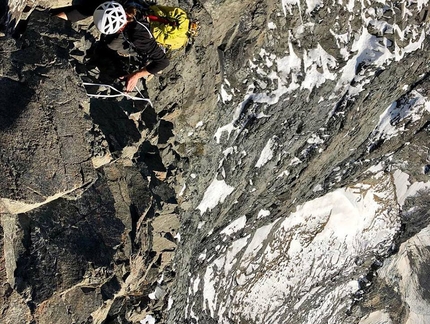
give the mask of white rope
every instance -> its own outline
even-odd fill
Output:
[[[85,86],[90,86],[107,87],[117,92],[117,94],[111,94],[107,95],[99,94],[91,94],[87,92],[88,97],[99,98],[112,98],[122,96],[124,96],[132,100],[139,100],[148,102],[152,107],[152,103],[149,98],[144,98],[139,89],[135,88],[137,91],[142,97],[132,96],[126,93],[122,92],[115,88],[109,85],[105,84],[100,84],[84,82],[82,84]]]
[[[154,38],[154,37],[151,32],[148,28],[149,27],[147,27],[142,23],[135,18],[134,18],[137,23],[146,29],[150,36],[150,38]]]

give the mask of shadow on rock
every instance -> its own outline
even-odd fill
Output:
[[[139,165],[142,172],[144,176],[151,176],[151,184],[150,188],[157,202],[158,203],[165,202],[170,203],[177,204],[176,195],[174,189],[169,186],[169,184],[162,180],[167,176],[168,171],[164,164],[160,154],[159,148],[146,141],[140,147],[138,153],[138,157],[135,162]]]
[[[34,91],[30,89],[23,84],[19,82],[6,78],[0,78],[0,89],[2,89],[0,96],[0,131],[8,128],[13,125],[14,121],[18,118],[22,111],[26,108],[28,104],[31,100],[34,94]]]
[[[95,42],[92,46],[86,53],[85,62],[85,67],[90,71],[94,71],[98,74],[96,77],[100,83],[104,83],[111,84],[115,82],[119,78],[123,76],[128,74],[129,62],[127,58],[122,58],[115,52],[108,47],[105,43],[101,42]]]
[[[131,56],[121,56],[115,51],[108,47],[109,39],[102,38],[100,41],[97,41],[86,51],[84,59],[85,65],[85,69],[89,71],[99,82],[109,84],[117,82],[119,78],[125,76],[134,71],[141,69],[145,65],[137,57]]]
[[[404,242],[417,234],[423,229],[430,225],[430,192],[429,188],[424,190],[419,190],[415,196],[410,197],[406,199],[405,204],[403,208],[405,210],[402,214],[403,224],[403,232],[399,241]]]
[[[110,269],[117,249],[121,246],[124,224],[117,218],[113,198],[105,181],[99,181],[78,200],[59,199],[41,208],[19,216],[18,223],[24,233],[22,243],[24,249],[17,261],[17,267],[15,272],[16,282],[18,292],[31,294],[32,301],[38,303],[49,298],[54,292],[66,289],[81,281],[89,267]]]
[[[140,101],[136,103],[136,106],[141,112],[142,110],[141,119],[149,130],[153,130],[156,125],[158,121],[157,115],[155,111],[154,107],[146,103]]]
[[[144,163],[147,168],[148,173],[144,175],[150,175],[150,172],[165,172],[166,168],[163,163],[160,154],[158,147],[153,145],[149,141],[145,141],[139,148],[137,162],[140,163]]]
[[[137,142],[141,137],[141,135],[133,121],[129,119],[127,115],[117,101],[101,100],[95,100],[91,100],[90,114],[94,123],[99,125],[109,144],[109,148],[112,152],[116,152],[120,151],[129,144]]]

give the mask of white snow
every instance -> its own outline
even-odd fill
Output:
[[[379,164],[370,167],[365,171],[368,172],[375,174],[381,172],[379,171],[383,171],[384,167],[383,163],[377,163]]]
[[[403,205],[407,197],[414,196],[419,190],[426,189],[430,188],[430,182],[414,182],[412,185],[409,181],[409,175],[401,170],[396,170],[393,175],[394,181],[396,188],[396,194],[397,200],[400,206],[404,206]]]
[[[335,80],[336,74],[330,71],[330,68],[334,69],[337,65],[335,58],[327,53],[321,46],[322,45],[318,44],[317,48],[306,51],[303,56],[305,78],[301,85],[301,89],[308,89],[311,93],[314,87],[318,88],[327,80]],[[322,73],[318,71],[322,68]]]
[[[169,296],[168,303],[168,308],[166,309],[170,310],[173,305],[173,301],[174,302],[172,298]]]
[[[183,196],[184,192],[185,192],[186,188],[187,187],[185,183],[184,184],[180,191],[178,195],[181,196]]]
[[[142,320],[140,320],[140,323],[143,324],[155,324],[156,322],[155,318],[154,317],[150,315],[146,315],[146,317]]]
[[[363,27],[358,38],[354,40],[351,50],[355,55],[351,58],[348,61],[342,69],[342,73],[336,86],[335,91],[346,86],[351,94],[355,94],[361,90],[361,88],[350,86],[351,81],[355,79],[357,66],[358,66],[362,63],[373,64],[377,66],[381,66],[391,60],[394,60],[395,56],[389,51],[387,47],[381,44],[379,38],[372,35],[368,32],[367,28]]]
[[[323,189],[322,185],[320,184],[318,184],[314,186],[313,191],[314,192],[322,191]]]
[[[258,160],[256,163],[255,167],[259,168],[263,166],[269,161],[273,158],[273,149],[276,145],[276,143],[274,140],[274,138],[270,138],[272,139],[269,139],[262,151]]]
[[[152,300],[157,300],[163,297],[165,293],[165,291],[160,287],[158,285],[154,291],[147,296]]]
[[[424,293],[423,288],[418,277],[418,268],[423,259],[428,261],[428,246],[430,246],[430,227],[428,226],[400,246],[399,250],[395,257],[388,260],[381,269],[378,270],[378,277],[395,286],[399,286],[403,298],[408,305],[408,317],[405,322],[408,324],[423,324],[430,323],[430,304]]]
[[[224,272],[226,276],[231,271],[233,266],[236,262],[236,257],[239,252],[245,247],[248,245],[248,242],[250,235],[246,236],[235,241],[234,241],[228,249],[226,255],[225,259],[226,261],[224,264]]]
[[[405,130],[403,120],[409,120],[415,122],[420,120],[424,114],[430,112],[430,101],[419,92],[416,90],[412,90],[407,97],[403,98],[400,102],[396,101],[391,104],[379,117],[379,121],[373,132],[375,139],[381,139],[387,140],[397,135]]]
[[[198,276],[194,281],[192,287],[193,285],[193,293],[196,294],[199,289],[200,279]]]
[[[291,166],[301,164],[302,162],[299,158],[295,157],[291,160],[289,165]]]
[[[348,302],[350,294],[358,289],[357,282],[344,282],[331,286],[324,284],[335,278],[349,278],[357,268],[354,259],[356,255],[368,259],[376,254],[386,252],[400,226],[398,211],[406,199],[421,189],[430,187],[430,183],[412,182],[409,175],[398,170],[390,173],[381,162],[366,170],[373,181],[334,191],[304,204],[288,215],[279,215],[270,223],[255,229],[250,235],[229,242],[241,229],[252,230],[243,215],[228,225],[221,233],[226,236],[217,248],[217,254],[205,256],[206,272],[202,279],[204,308],[219,323],[226,323],[239,320],[260,323],[277,323],[282,314],[284,323],[297,312],[306,313],[303,323],[319,323],[323,316],[342,311],[333,307],[333,300]],[[226,81],[221,90],[223,102],[231,104],[232,122],[217,129],[214,138],[219,145],[223,134],[229,139],[232,132],[239,131],[233,124],[249,99],[268,115],[272,105],[282,100],[286,102],[301,95],[299,91],[313,92],[316,88],[333,84],[331,97],[326,96],[321,103],[346,95],[350,98],[361,92],[377,70],[383,70],[393,62],[402,60],[407,52],[422,50],[426,34],[426,24],[402,26],[384,20],[384,13],[390,5],[384,0],[372,2],[351,0],[328,2],[321,0],[281,0],[284,15],[299,15],[296,26],[284,35],[288,46],[285,54],[276,56],[263,47],[248,65],[254,79],[237,103],[237,96]],[[371,136],[371,141],[386,140],[404,131],[406,122],[416,122],[430,111],[430,102],[417,87],[402,99],[392,103],[381,116]],[[302,23],[303,14],[310,15],[312,11],[335,5],[343,5],[351,20],[362,19],[362,28],[353,28],[351,24],[343,26],[334,21],[330,31],[333,42],[332,48],[323,48],[320,43],[313,48],[303,48],[301,41],[316,25]],[[206,191],[198,207],[201,214],[221,203],[235,188],[215,179]],[[254,167],[261,168],[274,158],[277,142],[271,137],[261,152]],[[246,152],[239,157],[237,148],[220,149],[222,159],[238,158],[239,166],[249,163]],[[360,324],[380,323],[392,324],[382,309],[361,320]],[[404,15],[416,15],[415,9],[407,9],[411,6],[422,8],[428,4],[428,0],[402,1]],[[311,145],[323,144],[324,138],[311,133],[306,142]],[[415,310],[411,314],[410,323],[421,323],[424,317]],[[257,220],[269,216],[270,211],[259,210]],[[267,27],[272,35],[277,27],[274,22],[268,22]],[[322,184],[315,184],[313,192],[323,191]],[[299,158],[293,156],[290,165],[302,163]],[[254,190],[261,185],[248,179]],[[286,169],[278,177],[290,175]],[[319,306],[309,310],[309,302]],[[224,179],[227,172],[222,168]],[[303,13],[301,6],[306,3]],[[403,91],[410,89],[404,85]]]
[[[277,28],[276,24],[273,22],[269,22],[268,25],[268,29],[271,29],[272,30]]]
[[[224,132],[227,132],[228,134],[228,139],[230,136],[231,132],[235,130],[233,123],[231,123],[217,129],[216,134],[215,132],[214,138],[215,138],[217,143],[219,144],[220,142],[221,137]]]
[[[237,232],[245,227],[246,223],[246,217],[245,215],[241,217],[240,217],[231,223],[220,232],[220,234],[223,234],[229,236]]]
[[[279,76],[273,76],[272,79],[278,79],[284,84],[289,86],[285,89],[281,89],[286,92],[290,92],[298,88],[299,88],[298,79],[298,75],[301,71],[302,67],[302,61],[298,55],[296,54],[290,39],[291,35],[290,34],[288,41],[289,55],[282,58],[276,60],[277,71]]]
[[[235,151],[235,148],[234,147],[230,147],[226,149],[223,151],[224,156],[226,157],[231,154]]]
[[[313,11],[318,7],[322,6],[323,4],[323,0],[306,0],[307,7],[306,12],[308,14],[309,14]]]
[[[215,264],[213,263],[207,267],[204,277],[203,297],[205,301],[203,305],[203,310],[205,310],[209,307],[211,317],[215,316],[214,315],[215,310],[216,306],[216,291],[213,279],[214,275],[214,270]]]
[[[312,134],[310,138],[307,141],[307,143],[312,144],[320,144],[324,143],[324,140],[319,137],[318,135],[314,134]]]
[[[301,12],[300,5],[300,0],[282,0],[282,5],[285,17],[286,15],[287,17],[287,10],[291,16],[293,14],[292,9],[292,8],[296,4]]]
[[[270,211],[268,210],[261,209],[258,213],[257,218],[258,219],[266,217],[270,215]]]
[[[286,37],[288,42],[288,51],[286,56],[278,57],[269,53],[263,47],[258,55],[262,58],[264,62],[254,64],[250,59],[249,68],[264,77],[269,79],[278,87],[269,93],[257,93],[251,84],[242,102],[236,108],[232,122],[217,129],[214,136],[218,144],[223,133],[227,133],[229,139],[231,132],[237,129],[232,125],[250,96],[255,103],[264,103],[272,105],[278,102],[283,97],[298,89],[306,89],[311,93],[314,88],[318,88],[328,80],[338,80],[330,100],[339,96],[338,91],[347,92],[353,97],[363,90],[367,82],[366,73],[373,77],[375,68],[382,68],[395,60],[400,61],[405,54],[421,49],[425,36],[425,31],[422,27],[416,26],[410,27],[408,36],[411,32],[415,37],[410,37],[408,45],[401,47],[396,42],[394,46],[395,50],[390,52],[391,44],[387,38],[374,36],[368,32],[367,25],[378,26],[384,26],[384,31],[394,28],[398,34],[405,36],[407,29],[401,30],[399,26],[388,27],[378,20],[378,14],[371,8],[364,8],[362,17],[364,26],[356,34],[350,30],[346,33],[337,34],[331,29],[331,33],[335,39],[340,53],[344,58],[346,62],[341,62],[343,66],[338,72],[338,62],[319,43],[315,48],[294,50],[292,41],[294,37],[291,30]],[[292,14],[292,6],[297,6],[301,12],[299,0],[282,0],[284,11],[288,10]],[[307,0],[307,12],[323,5],[322,1]],[[223,103],[232,100],[232,94],[228,94],[223,84],[221,89]],[[268,85],[260,77],[255,80],[264,90]],[[362,70],[356,70],[361,65],[366,67]],[[295,32],[299,33],[299,27]],[[304,24],[302,30],[306,29]],[[350,58],[351,53],[355,53]],[[353,0],[349,3],[354,4]],[[366,18],[373,15],[374,17]]]
[[[226,198],[234,191],[234,187],[230,186],[223,180],[217,180],[216,176],[205,192],[202,200],[196,208],[200,210],[201,216],[205,211],[213,209],[218,203],[223,203]]]
[[[360,320],[359,324],[393,324],[393,323],[389,315],[383,311],[375,311],[366,316]]]
[[[292,307],[299,309],[306,300],[313,300],[319,295],[322,301],[320,307],[307,313],[307,319],[304,323],[313,323],[320,315],[332,312],[330,299],[346,299],[358,287],[350,283],[340,285],[334,290],[322,285],[316,290],[312,288],[316,282],[320,284],[334,276],[347,276],[354,272],[356,255],[373,255],[387,250],[400,224],[396,209],[386,207],[392,203],[393,188],[390,184],[390,175],[380,176],[379,183],[373,186],[366,184],[337,190],[297,207],[295,212],[256,229],[253,235],[232,242],[226,253],[207,265],[204,281],[204,298],[212,316],[217,315],[221,324],[226,316],[235,321],[235,314],[241,314],[250,321],[275,323],[278,314],[287,314]],[[290,296],[303,296],[301,300],[288,302]],[[220,295],[221,291],[227,290],[231,293]]]
[[[205,221],[201,221],[200,223],[199,221],[197,228],[199,229],[203,228],[203,226],[207,223]]]
[[[223,103],[226,103],[232,100],[233,96],[233,95],[228,93],[225,89],[224,85],[225,84],[221,85],[221,89],[220,93],[221,97]]]
[[[415,42],[414,43],[411,39],[409,44],[405,47],[401,49],[396,45],[396,61],[400,61],[404,56],[406,54],[417,50],[422,48],[422,43],[424,42],[425,38],[425,32],[423,29],[420,34],[420,38]]]
[[[281,172],[277,177],[277,178],[281,178],[285,176],[287,176],[291,173],[287,170],[285,170]]]
[[[200,254],[198,258],[200,260],[205,260],[207,255],[206,253],[206,249],[205,252]]]
[[[241,265],[245,270],[249,266],[251,262],[255,261],[255,257],[258,251],[263,247],[263,243],[266,239],[271,230],[278,220],[277,221],[261,227],[256,230],[251,242],[247,243],[247,248],[241,258]]]

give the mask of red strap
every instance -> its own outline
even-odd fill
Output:
[[[171,21],[166,18],[160,17],[153,15],[148,15],[147,17],[150,21],[154,21],[169,25],[176,26],[176,22],[175,21]]]

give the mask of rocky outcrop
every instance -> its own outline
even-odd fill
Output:
[[[18,38],[1,37],[0,151],[0,178],[1,246],[0,273],[2,281],[1,320],[6,323],[304,323],[426,323],[428,319],[428,240],[429,136],[428,2],[349,2],[330,4],[322,1],[180,2],[203,26],[193,45],[173,54],[170,66],[140,89],[153,103],[118,98],[98,99],[87,94],[108,94],[107,88],[82,85],[86,82],[109,84],[133,62],[106,53],[90,20],[76,25],[52,17],[46,9],[61,7],[67,2],[9,1],[3,29]],[[24,12],[31,13],[19,31],[16,23]]]
[[[46,323],[105,322],[109,317],[133,321],[144,318],[146,313],[160,312],[164,307],[167,288],[173,278],[172,263],[178,229],[178,205],[172,185],[168,182],[181,162],[169,146],[172,137],[171,122],[159,118],[153,108],[143,102],[134,103],[125,101],[90,100],[80,77],[87,73],[83,61],[89,34],[72,30],[68,23],[36,10],[32,14],[25,32],[18,40],[8,38],[2,39],[2,50],[9,55],[2,58],[2,73],[1,166],[2,173],[1,205],[2,249],[4,257],[1,264],[4,291],[2,303],[2,323],[31,322]]]

